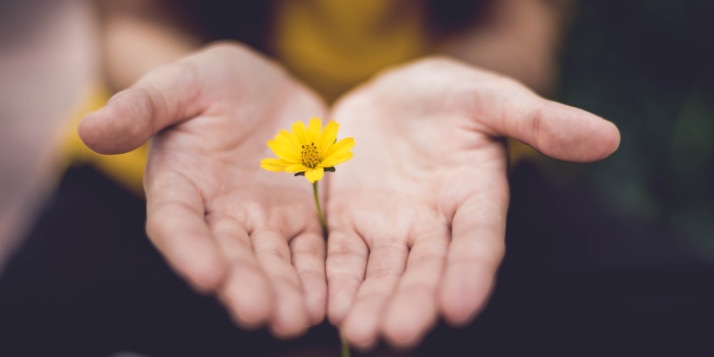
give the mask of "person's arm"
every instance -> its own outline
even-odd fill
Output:
[[[191,30],[191,26],[184,18],[181,11],[172,7],[171,2],[159,0],[102,0],[97,3],[101,15],[103,66],[105,79],[112,89],[120,90],[128,87],[151,70],[180,58],[198,49],[202,43],[200,37]]]
[[[93,83],[98,65],[94,50],[96,28],[91,4],[83,1],[63,1],[37,2],[17,0],[5,0],[0,3],[0,77],[3,83],[0,92],[0,275],[9,261],[31,231],[41,209],[58,181],[57,176],[62,161],[59,156],[58,143],[65,127],[67,117],[73,114]],[[37,9],[38,4],[47,5]]]
[[[479,67],[503,74],[518,80],[537,92],[546,93],[552,89],[557,73],[557,56],[576,0],[494,0],[484,16],[478,17],[483,20],[474,24],[472,28],[448,38],[440,49],[442,53]]]

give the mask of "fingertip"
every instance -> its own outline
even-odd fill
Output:
[[[276,337],[284,339],[290,339],[298,337],[304,334],[311,325],[308,311],[304,300],[299,295],[295,295],[288,291],[273,290],[276,297],[270,328],[272,332]]]
[[[228,273],[226,264],[225,264],[220,260],[215,261],[203,260],[199,260],[192,265],[185,273],[191,285],[199,292],[205,294],[210,293],[218,289],[225,279]]]
[[[98,131],[102,129],[97,129],[97,123],[99,123],[99,115],[96,110],[85,115],[80,122],[77,129],[80,138],[84,143],[88,147],[93,150],[98,152],[100,150],[101,142],[99,139]]]
[[[471,322],[475,315],[475,310],[473,313],[471,309],[462,305],[446,305],[449,303],[444,302],[442,306],[442,313],[447,323],[453,326],[462,327],[466,325]]]
[[[320,296],[314,297],[312,295],[307,297],[307,304],[309,319],[311,325],[317,325],[324,321],[326,313],[326,296],[325,298],[326,291],[322,291],[314,294]]]
[[[199,227],[194,227],[194,235],[176,236],[173,231],[160,223],[162,219],[155,217],[159,214],[153,214],[147,221],[147,233],[158,250],[164,254],[175,271],[185,278],[193,288],[202,293],[209,293],[218,289],[228,276],[228,266],[225,260],[212,243],[203,239],[193,239],[202,236],[202,232]]]
[[[292,263],[296,270],[300,280],[301,290],[304,297],[309,319],[310,325],[316,325],[324,321],[327,307],[327,286],[325,266],[325,241],[320,233],[316,232],[302,235],[290,241],[290,247],[292,251]]]
[[[379,331],[379,324],[378,315],[366,314],[353,310],[344,318],[342,323],[339,328],[345,340],[349,342],[350,345],[362,351],[367,351],[372,349],[376,345]]]
[[[386,340],[391,346],[401,349],[407,349],[416,346],[421,340],[428,330],[432,328],[436,322],[437,314],[435,306],[435,302],[433,298],[425,299],[422,297],[414,296],[415,304],[407,304],[403,301],[392,304],[384,320],[382,331]],[[414,309],[415,305],[420,307],[416,310]]]
[[[594,160],[601,160],[607,157],[616,152],[619,147],[621,139],[621,135],[619,130],[617,126],[612,122],[602,119],[607,124],[603,126],[603,131],[602,138],[603,136],[602,153]]]
[[[359,289],[363,282],[369,250],[362,240],[358,236],[332,231],[328,240],[328,251],[326,261],[326,270],[328,297],[327,312],[329,321],[336,326],[341,326],[351,308]]]
[[[361,351],[368,351],[374,348],[377,342],[377,333],[372,325],[361,323],[359,321],[346,321],[342,330],[345,338],[351,346]]]
[[[290,320],[286,319],[272,323],[270,326],[271,333],[276,337],[282,339],[292,339],[300,337],[306,333],[310,326],[309,321],[307,317],[301,318],[294,318],[295,316]]]
[[[273,335],[274,336],[280,339],[287,340],[294,339],[298,338],[302,336],[307,332],[308,328],[306,327],[300,329],[282,330],[271,326],[270,330]]]
[[[327,316],[330,323],[335,326],[340,326],[344,321],[346,315],[349,309],[349,303],[338,297],[332,293],[328,300],[328,305]]]
[[[387,332],[385,331],[384,337],[389,345],[394,348],[398,350],[408,350],[416,347],[423,336],[423,334],[405,333]]]
[[[589,162],[601,160],[607,157],[617,150],[620,140],[620,133],[616,126],[611,122],[587,111],[556,102],[548,102],[539,113],[540,119],[534,120],[541,123],[534,127],[535,146],[547,155],[559,159],[577,162]]]
[[[151,125],[152,106],[151,99],[147,93],[138,89],[128,89],[114,95],[102,108],[85,116],[79,124],[78,130],[81,140],[91,149],[99,154],[110,155],[125,153],[140,147],[154,134]]]
[[[304,318],[295,316],[291,316],[294,318],[288,319],[282,319],[282,321],[278,321],[271,324],[270,329],[272,334],[278,338],[283,339],[292,339],[300,337],[306,333],[310,326],[308,318],[305,316]]]
[[[221,299],[228,308],[234,321],[244,328],[249,329],[256,329],[264,325],[270,318],[272,314],[273,302],[273,297],[267,284],[264,279],[256,274],[240,274],[243,276],[238,277],[234,275],[230,277],[220,293]]]
[[[471,322],[477,314],[481,311],[487,300],[490,294],[492,286],[492,278],[487,274],[472,272],[459,272],[455,274],[447,274],[443,284],[439,292],[439,306],[442,314],[445,318],[446,322],[454,326],[463,326]]]
[[[178,273],[187,280],[190,285],[199,293],[206,294],[213,292],[219,288],[226,278],[228,267],[219,259],[212,259],[203,255],[203,259],[201,254],[197,254],[192,258],[183,258],[176,252],[172,252],[173,256],[168,257],[171,264]]]
[[[472,313],[471,308],[459,302],[453,302],[454,299],[442,295],[441,300],[441,308],[444,318],[448,324],[459,327],[463,326],[467,324],[472,320],[474,313]]]
[[[593,124],[593,127],[590,131],[591,142],[590,143],[590,147],[587,153],[580,161],[584,161],[586,162],[603,160],[608,157],[618,149],[620,142],[620,132],[615,124],[603,118],[597,117],[599,121]]]

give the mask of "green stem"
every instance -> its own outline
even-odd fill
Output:
[[[323,235],[326,240],[328,231],[327,228],[327,224],[321,208],[319,197],[318,188],[318,181],[313,182],[313,188],[314,198],[318,214],[319,219],[322,229]]]
[[[341,348],[342,346],[341,355],[343,357],[350,357],[351,354],[349,345],[343,333],[340,330],[339,336],[340,334]]]
[[[326,240],[328,236],[328,232],[326,220],[322,211],[319,198],[318,181],[315,181],[312,186],[313,186],[313,192],[319,220],[321,225],[323,236]],[[341,346],[341,357],[351,357],[350,349],[349,345],[343,334],[339,331]]]

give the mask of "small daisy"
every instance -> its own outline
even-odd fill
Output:
[[[268,141],[267,144],[278,158],[266,158],[261,161],[261,167],[268,171],[293,173],[304,176],[310,183],[314,183],[322,179],[325,171],[334,172],[335,166],[352,158],[353,154],[350,150],[355,145],[354,138],[347,138],[336,141],[339,125],[331,120],[322,131],[322,121],[318,118],[311,118],[307,128],[300,120],[292,125],[292,133],[282,129],[273,139]]]

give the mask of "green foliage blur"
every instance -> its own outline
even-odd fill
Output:
[[[642,221],[655,226],[703,257],[714,260],[714,23],[714,1],[700,0],[582,0],[579,5],[572,24],[561,61],[562,69],[557,100],[594,112],[616,123],[622,134],[621,146],[615,155],[604,161],[589,166],[550,162],[550,169],[577,171],[608,205],[630,219]]]

